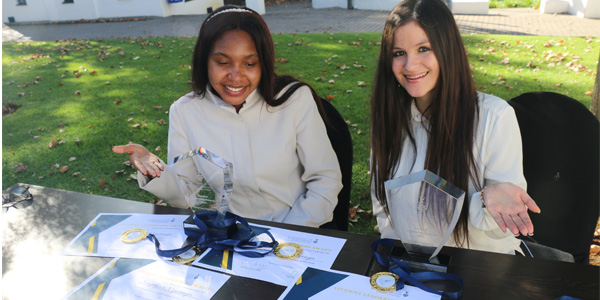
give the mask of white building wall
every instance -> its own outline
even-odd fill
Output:
[[[166,17],[174,15],[183,15],[208,14],[207,10],[210,6],[214,10],[224,5],[224,0],[194,0],[186,2],[168,3],[167,0],[76,0],[71,4],[62,4],[63,0],[26,0],[27,5],[21,6],[17,6],[17,0],[2,0],[2,18],[4,23],[9,23],[9,17],[13,17],[15,22],[34,22],[47,21],[52,22],[82,20],[80,19],[90,20],[102,18],[114,18],[148,16],[155,16]]]
[[[569,0],[569,8],[568,10],[569,14],[576,15],[581,18],[600,18],[600,0]]]
[[[176,15],[187,15],[208,14],[207,9],[211,6],[213,11],[219,7],[224,5],[224,0],[193,0],[193,1],[173,3],[168,3],[165,12],[165,16]],[[167,0],[162,0],[165,2]]]
[[[167,0],[93,0],[95,4],[95,8],[97,12],[98,18],[112,18],[127,17],[150,16],[164,16],[164,12],[162,3],[166,4]],[[92,1],[92,0],[84,0],[87,1]]]
[[[399,3],[403,1],[399,0],[379,0],[375,1],[371,0],[353,0],[353,5],[355,9],[368,10],[375,10],[390,11]]]
[[[88,20],[93,19],[97,19],[98,17],[96,13],[94,2],[93,0],[75,0],[74,3],[64,4],[62,0],[54,1],[48,1],[40,0],[46,3],[45,4],[49,14],[49,21],[62,21],[79,20],[83,19]],[[30,1],[27,1],[28,5]]]
[[[348,8],[348,1],[346,0],[312,0],[312,6],[314,9],[331,8],[335,7],[340,8]]]
[[[27,6],[17,6],[17,0],[2,0],[2,18],[4,23],[8,23],[9,17],[13,17],[15,20],[15,22],[29,22],[43,20],[49,20],[50,18],[48,14],[44,0],[31,0],[27,1]]]

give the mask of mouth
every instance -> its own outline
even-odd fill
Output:
[[[420,79],[426,76],[430,72],[426,72],[416,75],[405,75],[405,79],[406,78],[411,81],[415,81]]]
[[[245,89],[245,87],[240,87],[226,86],[225,84],[225,91],[229,94],[233,96],[236,96],[242,94]]]

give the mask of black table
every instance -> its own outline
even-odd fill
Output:
[[[94,218],[100,213],[188,214],[188,210],[114,198],[79,193],[31,185],[30,191],[34,196],[34,205],[24,209],[11,209],[2,215],[2,299],[55,299],[63,296],[93,274],[110,260],[110,258],[65,256],[60,255],[61,250]],[[445,247],[441,252],[452,257],[448,272],[459,275],[465,283],[461,299],[555,299],[563,295],[584,299],[600,299],[600,268],[594,266],[552,261],[478,251]],[[371,245],[378,237],[345,232],[254,220],[247,220],[254,223],[342,238],[347,240],[332,269],[366,275],[372,262]],[[285,287],[258,280],[232,276],[212,299],[276,299],[284,291]]]

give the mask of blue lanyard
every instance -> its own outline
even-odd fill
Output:
[[[227,212],[223,220],[216,220],[217,211],[200,211],[193,214],[193,224],[184,224],[184,233],[194,241],[181,248],[168,250],[164,250],[160,248],[160,243],[154,234],[148,234],[147,238],[155,244],[156,253],[160,256],[170,258],[185,252],[195,246],[198,248],[204,248],[208,247],[217,250],[230,250],[247,257],[263,257],[277,247],[278,243],[269,231],[264,232],[270,237],[271,242],[251,240],[255,235],[248,223],[245,219],[232,213]],[[233,236],[228,238],[227,231],[232,226],[237,226],[237,231]],[[243,249],[245,251],[235,251],[235,247]]]
[[[389,239],[380,239],[373,243],[371,247],[373,253],[378,263],[385,267],[389,267],[389,271],[399,276],[398,282],[396,286],[396,290],[404,289],[405,281],[416,287],[428,292],[454,299],[458,299],[461,295],[464,284],[461,278],[457,275],[448,273],[432,272],[411,272],[408,264],[402,261],[392,257],[383,258],[377,251],[377,247],[382,244],[390,247],[394,247],[394,242]],[[420,281],[427,281],[428,280],[447,280],[456,282],[460,287],[459,291],[455,292],[445,292],[430,288]]]

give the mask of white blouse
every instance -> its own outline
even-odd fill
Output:
[[[495,96],[478,92],[479,100],[479,122],[476,128],[473,150],[478,167],[479,185],[483,187],[497,182],[511,182],[526,190],[526,182],[523,174],[522,161],[522,145],[519,127],[513,108],[505,101]],[[470,182],[465,201],[469,201],[469,219],[468,224],[470,249],[512,254],[516,251],[521,252],[520,241],[508,230],[503,233],[487,209],[482,208],[480,194],[476,189],[474,183]],[[427,131],[428,121],[419,111],[414,101],[411,110],[412,116],[411,127],[416,146],[416,154],[410,143],[409,138],[405,138],[397,171],[392,178],[396,178],[423,170],[425,161],[429,135]],[[377,219],[378,226],[381,233],[381,238],[401,239],[395,231],[372,189],[373,212]],[[457,247],[452,234],[445,245],[453,247]],[[401,213],[391,211],[391,215]]]
[[[338,194],[342,187],[340,170],[337,158],[328,138],[325,126],[308,87],[300,87],[282,106],[269,107],[257,90],[248,96],[243,107],[236,113],[235,108],[208,90],[204,98],[191,93],[184,96],[171,105],[169,121],[168,162],[160,177],[150,180],[138,172],[138,180],[141,188],[148,191],[175,206],[185,208],[189,207],[186,197],[192,197],[201,184],[194,159],[186,159],[173,163],[174,158],[195,148],[203,147],[233,164],[233,188],[229,211],[244,217],[316,227],[332,220]]]

